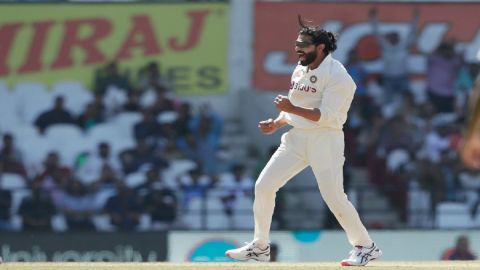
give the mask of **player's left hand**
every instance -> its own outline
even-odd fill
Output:
[[[292,112],[295,106],[293,105],[287,96],[279,95],[275,98],[274,102],[276,107],[276,108],[282,111],[287,112]]]

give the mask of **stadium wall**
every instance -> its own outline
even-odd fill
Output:
[[[224,250],[241,245],[245,242],[251,240],[252,232],[213,232],[174,231],[170,232],[112,233],[19,233],[15,234],[7,233],[0,233],[0,254],[6,262],[19,261],[102,261],[125,262],[141,261],[202,262],[225,262],[231,260],[224,255]],[[371,231],[371,235],[384,252],[383,261],[409,261],[438,260],[443,252],[454,245],[457,237],[461,234],[467,235],[470,241],[472,250],[478,255],[480,251],[480,231],[420,231],[416,230],[400,231],[378,231]],[[279,246],[279,261],[288,262],[306,262],[337,261],[343,258],[351,247],[348,243],[343,231],[274,231],[271,236],[271,241]]]
[[[407,231],[370,231],[372,236],[383,251],[382,261],[410,261],[439,260],[445,250],[455,245],[456,238],[462,233],[469,237],[472,249],[476,254],[480,254],[480,231]],[[271,241],[279,246],[279,261],[292,262],[304,262],[337,261],[343,259],[351,248],[343,231],[299,231],[295,232],[277,231],[271,234]],[[231,261],[223,255],[225,250],[236,246],[240,246],[247,241],[251,241],[252,232],[170,232],[168,240],[168,260],[173,262],[194,261]]]
[[[74,233],[49,233],[43,232],[31,233],[26,232],[22,233],[0,233],[0,254],[6,262],[19,261],[33,262],[34,261],[113,261],[118,262],[163,261],[167,260],[167,235],[165,232],[125,233],[82,233],[78,232]]]

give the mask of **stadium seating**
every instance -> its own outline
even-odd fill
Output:
[[[133,188],[140,186],[140,185],[145,183],[145,173],[143,172],[133,172],[135,173],[128,174],[125,178],[125,183],[128,187]]]
[[[436,210],[436,217],[435,224],[437,228],[445,229],[464,228],[471,228],[473,225],[473,221],[471,217],[470,211],[467,205],[463,203],[457,202],[442,202],[437,205]]]
[[[92,219],[94,225],[97,231],[110,232],[115,230],[114,226],[111,224],[110,220],[110,216],[106,214],[97,214],[99,215],[94,215]]]
[[[128,100],[127,96],[126,91],[125,91],[114,86],[109,86],[103,99],[103,101],[106,107],[107,111],[112,112],[117,112],[121,106],[123,104]]]
[[[249,197],[237,197],[236,202],[235,200],[233,215],[233,220],[232,224],[234,229],[253,229],[254,227],[254,222],[252,206],[252,199]]]
[[[40,137],[40,135],[37,128],[36,127],[32,125],[19,123],[17,122],[16,124],[12,126],[5,130],[11,132],[17,142],[21,142]]]
[[[1,95],[0,98],[0,132],[4,132],[11,131],[12,127],[13,128],[20,124],[20,120],[19,116],[15,113],[14,105],[10,97],[10,94],[7,93],[6,95]]]
[[[111,148],[113,155],[118,155],[122,151],[131,148],[135,147],[135,141],[131,134],[122,134],[121,129],[114,123],[107,123],[105,124],[99,124],[91,128],[87,133],[86,140],[86,144],[90,146],[91,149],[96,148],[97,145],[102,142],[108,142]]]
[[[29,176],[33,176],[34,173],[37,173],[46,157],[49,152],[55,150],[55,147],[51,145],[51,142],[47,139],[43,137],[30,137],[27,139],[18,140],[22,143],[17,144],[23,155],[23,160],[27,170]],[[34,151],[31,150],[34,149]]]
[[[190,229],[197,230],[202,229],[203,225],[203,221],[202,214],[201,216],[203,206],[203,202],[201,198],[192,198],[188,204],[187,213],[183,214],[181,218],[181,222],[183,227]]]
[[[52,94],[54,97],[60,95],[65,98],[65,108],[69,111],[74,115],[80,115],[84,110],[86,105],[94,99],[92,92],[87,90],[83,85],[83,84],[77,81],[59,81],[53,85],[52,90]]]
[[[65,216],[62,214],[56,214],[51,218],[51,222],[52,230],[56,232],[64,232],[68,230],[68,227]]]
[[[16,110],[22,121],[27,124],[32,124],[38,116],[41,113],[53,107],[53,101],[51,93],[47,91],[46,85],[38,82],[20,82],[15,85],[13,93],[14,102]]]
[[[216,230],[229,229],[230,225],[230,221],[229,217],[225,214],[224,210],[223,205],[218,196],[210,196],[213,194],[209,194],[209,196],[207,196],[205,204],[206,204],[207,215],[206,218],[206,228]]]
[[[11,190],[21,189],[25,187],[26,187],[25,181],[21,175],[10,173],[4,173],[0,174],[0,189]]]
[[[475,215],[473,219],[473,227],[479,229],[480,227],[480,205],[478,205],[476,210]]]
[[[118,127],[118,132],[124,136],[132,137],[134,136],[133,131],[133,129],[134,125],[142,120],[142,114],[137,112],[123,112],[115,116],[115,117],[112,121],[113,124]]]
[[[52,148],[58,152],[61,157],[63,162],[71,166],[74,162],[75,158],[80,152],[84,151],[88,151],[88,148],[81,143],[85,139],[82,130],[78,126],[71,124],[57,124],[47,128],[45,132],[44,137],[52,147]]]

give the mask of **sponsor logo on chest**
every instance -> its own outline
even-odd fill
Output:
[[[292,81],[290,86],[290,90],[293,91],[297,90],[298,91],[308,92],[315,93],[317,92],[317,89],[310,85],[300,82]]]
[[[315,75],[307,75],[305,71],[303,70],[298,70],[294,73],[293,78],[292,82],[291,80],[290,90],[296,90],[309,93],[316,93],[317,89],[312,85],[310,84],[315,84],[318,80],[317,76]]]

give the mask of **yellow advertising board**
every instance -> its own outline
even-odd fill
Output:
[[[49,85],[60,80],[80,80],[91,88],[94,78],[94,71],[116,58],[122,70],[130,70],[130,79],[135,83],[137,71],[151,61],[159,62],[161,74],[169,80],[179,95],[206,94],[219,94],[227,91],[227,60],[228,38],[227,33],[229,12],[227,3],[213,3],[211,4],[22,4],[0,5],[0,80],[4,80],[11,85],[19,81],[41,81]]]

